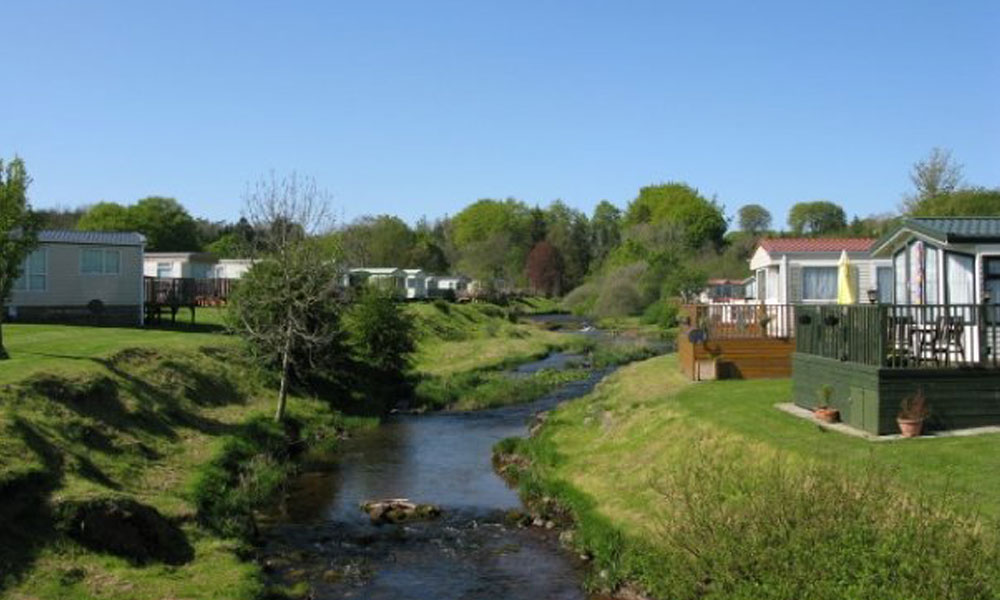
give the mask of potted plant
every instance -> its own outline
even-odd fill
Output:
[[[900,410],[897,416],[897,422],[902,436],[908,438],[921,436],[923,424],[930,414],[929,408],[922,390],[918,390],[913,396],[907,396],[902,400]]]
[[[819,400],[819,405],[813,410],[814,414],[819,420],[829,423],[837,423],[840,419],[839,410],[829,405],[834,391],[833,385],[825,384],[818,390]]]

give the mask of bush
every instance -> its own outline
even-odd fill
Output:
[[[244,538],[257,533],[253,512],[273,499],[281,488],[290,468],[287,463],[289,443],[284,430],[281,425],[266,417],[260,416],[250,420],[235,434],[222,438],[213,458],[197,470],[191,485],[191,495],[196,508],[199,521],[207,527],[223,535]]]
[[[679,310],[675,304],[667,300],[661,299],[646,307],[640,320],[643,324],[656,325],[662,328],[667,329],[677,327]]]
[[[404,312],[392,295],[373,286],[365,286],[365,288],[347,312],[346,321],[349,341],[356,359],[382,372],[399,376],[407,368],[410,354],[415,350],[415,330],[412,318]]]

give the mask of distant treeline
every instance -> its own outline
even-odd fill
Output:
[[[904,215],[1000,215],[1000,190],[965,185],[960,168],[946,150],[934,149],[928,158],[915,164],[910,174],[915,189],[905,197],[899,211],[850,219],[839,204],[823,200],[801,202],[790,207],[786,230],[774,230],[772,214],[761,204],[749,204],[737,209],[733,224],[721,204],[683,182],[645,186],[623,210],[606,200],[599,202],[590,216],[557,200],[544,207],[513,199],[481,199],[453,215],[431,220],[425,218],[412,225],[393,215],[364,216],[331,229],[322,238],[347,266],[420,268],[432,273],[460,272],[498,287],[526,289],[554,297],[569,293],[568,303],[580,311],[604,317],[644,313],[651,319],[669,322],[672,302],[701,288],[706,277],[744,277],[747,273],[747,260],[757,238],[764,236],[881,236]],[[194,217],[173,198],[148,197],[128,206],[103,201],[85,208],[41,210],[47,227],[89,230],[137,230],[147,236],[149,251],[209,251],[223,258],[238,258],[256,233],[246,221],[216,222]]]

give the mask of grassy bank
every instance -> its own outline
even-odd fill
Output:
[[[222,334],[218,310],[199,309],[194,328],[182,312],[178,324],[139,329],[13,324],[3,328],[12,359],[0,364],[0,495],[0,597],[21,599],[90,598],[132,599],[191,598],[259,598],[268,592],[248,541],[255,528],[254,512],[272,503],[295,464],[292,459],[307,449],[328,450],[344,430],[373,425],[374,419],[345,418],[324,402],[302,396],[291,397],[286,424],[273,424],[274,382],[251,366],[236,339]],[[411,306],[420,334],[417,368],[426,372],[451,372],[522,362],[568,343],[567,337],[510,321],[508,309],[488,305],[439,307],[430,304]],[[525,391],[506,389],[496,381],[484,382],[478,400],[503,404]],[[553,385],[570,374],[547,374],[529,385]],[[461,356],[460,364],[441,369],[437,363]]]
[[[594,557],[594,587],[613,588],[629,582],[659,598],[996,598],[1000,591],[1000,556],[995,525],[1000,509],[1000,447],[995,436],[875,444],[824,431],[772,408],[790,394],[788,381],[717,382],[691,385],[678,374],[674,356],[655,358],[623,368],[589,395],[554,411],[536,437],[528,441],[505,441],[499,448],[521,456],[505,464],[525,495],[535,499],[537,509],[566,515],[577,524],[573,543]],[[538,499],[555,498],[562,509]]]
[[[321,402],[303,397],[292,398],[289,421],[282,427],[270,422],[274,399],[273,385],[248,364],[233,339],[212,333],[57,326],[11,325],[4,328],[13,359],[0,364],[0,487],[4,498],[0,511],[0,596],[12,598],[256,598],[264,592],[263,578],[242,541],[253,527],[252,512],[272,500],[291,467],[289,459],[305,447],[333,444],[338,431],[371,423],[343,417]]]
[[[443,302],[412,304],[407,308],[415,320],[418,337],[418,349],[414,357],[414,370],[421,374],[440,376],[482,369],[491,369],[514,365],[543,357],[553,350],[564,348],[580,342],[578,337],[550,331],[528,324],[516,322],[517,312],[510,307],[501,307],[490,304],[454,304]]]

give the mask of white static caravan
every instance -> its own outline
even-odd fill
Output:
[[[869,252],[876,240],[869,238],[773,238],[760,240],[749,264],[755,278],[755,300],[767,305],[806,304],[828,304],[837,302],[837,266],[842,252],[846,252],[851,263],[852,282],[856,302],[867,302],[868,292],[874,290],[881,302],[891,302],[892,292],[892,265],[890,260],[872,257]]]
[[[412,300],[417,299],[424,299],[428,297],[427,290],[427,275],[422,269],[404,269],[405,279],[405,288],[406,292],[405,297]]]
[[[179,279],[184,278],[203,279],[216,278],[216,266],[219,261],[213,254],[202,252],[150,252],[145,254],[144,265],[144,276],[160,279]]]
[[[14,284],[11,299],[7,306],[8,318],[15,321],[133,325],[143,325],[143,256],[146,239],[141,234],[129,232],[89,232],[50,230],[40,232],[38,238],[39,246],[26,258],[21,277]]]

